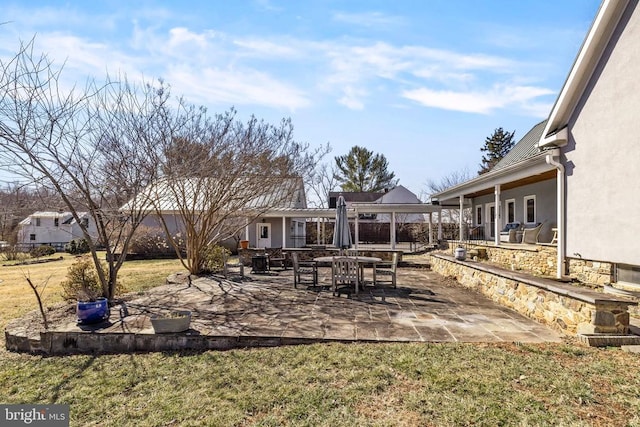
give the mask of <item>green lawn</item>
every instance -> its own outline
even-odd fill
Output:
[[[288,425],[328,426],[521,425],[640,425],[640,357],[614,349],[593,349],[570,343],[553,345],[413,344],[338,344],[224,351],[56,357],[45,357],[10,353],[0,349],[0,403],[65,403],[71,406],[72,425],[139,426],[194,425],[218,426],[245,425],[273,426]],[[159,282],[168,272],[180,270],[179,265],[139,261],[127,266],[132,274],[123,272],[123,277],[140,288]],[[7,282],[0,284],[0,307],[12,306],[17,291],[14,287],[9,297]],[[3,309],[3,315],[20,311]],[[23,293],[31,292],[24,284]]]

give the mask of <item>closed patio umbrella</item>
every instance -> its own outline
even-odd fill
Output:
[[[336,219],[333,238],[333,245],[341,250],[352,247],[352,243],[347,213],[346,203],[343,196],[339,196],[336,203]]]

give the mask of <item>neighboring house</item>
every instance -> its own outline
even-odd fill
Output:
[[[235,239],[248,240],[251,247],[303,247],[306,242],[306,197],[302,179],[286,179],[280,182],[279,187],[267,192],[263,195],[252,200],[240,201],[242,189],[238,189],[238,194],[223,196],[218,193],[213,192],[217,197],[234,199],[232,209],[236,211],[229,217],[228,225],[234,229],[241,228],[240,232],[233,238],[225,239],[222,243],[226,246],[236,249],[238,243]],[[157,195],[155,205],[169,225],[172,234],[181,232],[181,220],[174,199],[170,196],[172,192],[163,187],[163,183],[159,182],[152,185],[144,193]],[[155,211],[144,219],[143,225],[154,228],[162,227]],[[228,235],[231,230],[222,230],[223,234]],[[221,202],[223,210],[225,204]],[[196,206],[199,201],[195,200]]]
[[[19,223],[18,228],[18,245],[25,247],[32,247],[47,244],[55,247],[59,250],[63,249],[64,245],[72,240],[85,238],[84,237],[81,227],[70,212],[55,212],[39,211],[30,215]],[[95,225],[87,212],[79,212],[80,220],[88,227],[90,235],[97,236],[97,230]]]
[[[392,189],[384,192],[329,192],[329,208],[335,208],[337,198],[341,195],[344,197],[348,210],[354,209],[359,205],[361,206],[375,204],[399,205],[412,204],[418,204],[422,203],[416,195],[402,185],[398,185]],[[366,222],[389,223],[391,220],[391,213],[368,213],[363,211],[359,216],[359,220]],[[423,213],[398,213],[396,216],[396,222],[401,223],[422,223],[426,221]]]
[[[640,111],[640,94],[637,77],[640,73],[640,8],[637,0],[604,0],[547,120],[535,126],[496,167],[486,174],[433,195],[442,205],[472,206],[475,225],[484,226],[486,234],[500,244],[497,232],[512,219],[526,223],[545,222],[541,241],[551,241],[551,228],[557,228],[558,276],[573,272],[574,267],[610,270],[611,280],[640,284],[640,224],[635,217],[640,210],[640,121],[637,116]]]

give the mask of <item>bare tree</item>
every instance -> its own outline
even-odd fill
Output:
[[[147,194],[153,197],[158,218],[184,266],[194,275],[203,271],[204,255],[208,246],[232,237],[248,223],[268,211],[293,198],[302,197],[302,183],[323,153],[322,149],[310,150],[308,146],[293,140],[293,127],[290,120],[284,120],[278,125],[271,125],[252,117],[245,124],[237,119],[235,109],[210,117],[204,108],[197,108],[181,102],[172,120],[172,138],[163,140],[165,144],[156,159],[162,170],[162,178],[148,189]]]
[[[154,142],[165,135],[167,91],[149,86],[140,88],[132,86],[125,81],[118,81],[107,78],[105,84],[98,86],[91,80],[82,91],[75,88],[66,91],[61,81],[62,67],[57,68],[43,55],[34,55],[32,41],[22,45],[18,53],[9,61],[0,61],[0,167],[39,187],[55,192],[79,225],[88,244],[101,282],[104,296],[111,299],[115,293],[118,271],[125,257],[114,257],[116,251],[125,254],[133,233],[149,210],[148,198],[136,197],[153,180],[156,171],[149,155]],[[108,270],[104,269],[97,253],[102,248],[107,251]],[[82,218],[85,210],[96,227],[98,234],[92,234],[90,224]],[[119,209],[126,199],[135,199],[124,212]]]
[[[438,193],[474,178],[472,174],[467,168],[456,171],[454,171],[442,177],[438,180],[431,179],[426,182],[426,192],[430,197],[434,194]],[[443,209],[442,212],[444,222],[459,223],[459,208],[456,209]],[[468,224],[471,220],[471,213],[469,209],[465,209],[462,213],[464,222]]]
[[[328,208],[329,200],[329,193],[338,188],[339,182],[336,176],[337,171],[334,166],[326,163],[322,163],[317,166],[309,177],[306,187],[311,198],[312,207]],[[327,154],[330,150],[329,145],[328,147]]]

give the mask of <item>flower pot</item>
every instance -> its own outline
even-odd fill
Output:
[[[155,333],[173,333],[182,332],[188,330],[190,326],[191,315],[191,311],[185,310],[181,311],[174,311],[168,316],[151,316],[151,322]]]
[[[78,301],[76,308],[77,321],[81,324],[88,324],[99,323],[108,320],[110,313],[110,311],[107,298],[99,298],[95,301]]]
[[[240,244],[241,249],[248,249],[249,245],[249,241],[247,240],[242,240],[241,239]]]

